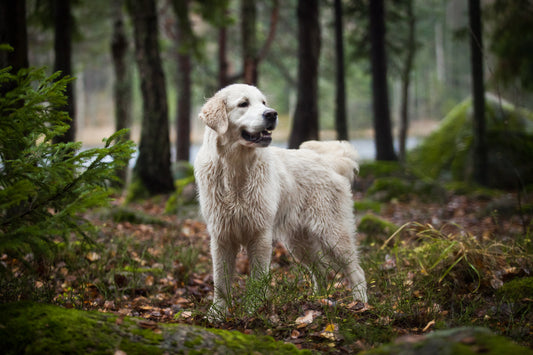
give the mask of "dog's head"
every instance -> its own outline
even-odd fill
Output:
[[[244,84],[233,84],[222,89],[206,102],[202,108],[199,117],[205,124],[219,135],[228,137],[231,141],[236,142],[249,147],[266,147],[271,143],[272,139],[271,133],[275,128],[277,124],[277,112],[273,109],[268,107],[266,101],[265,97],[256,87]]]

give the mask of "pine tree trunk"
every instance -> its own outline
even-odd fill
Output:
[[[469,0],[469,20],[471,32],[470,38],[471,52],[472,86],[473,105],[474,109],[473,123],[474,133],[473,155],[474,180],[481,185],[487,185],[487,149],[485,129],[485,100],[483,70],[483,51],[482,32],[481,15],[480,0]]]
[[[321,42],[320,37],[319,10],[319,0],[299,0],[297,9],[298,25],[298,95],[291,133],[289,140],[289,148],[296,148],[304,141],[312,139],[318,139],[319,131],[318,108],[318,68]]]
[[[256,6],[254,0],[241,0],[241,25],[242,41],[243,63],[244,82],[251,85],[257,85],[258,79],[258,72],[257,68],[258,64],[257,54],[256,21]]]
[[[73,19],[71,9],[71,0],[53,0],[54,22],[54,50],[55,56],[54,71],[62,71],[61,77],[73,75],[72,68],[72,43]],[[64,110],[68,112],[69,117],[71,118],[70,127],[63,135],[55,140],[57,142],[74,142],[76,137],[75,101],[74,92],[74,81],[71,81],[66,88],[67,104]]]
[[[402,75],[401,109],[400,116],[399,139],[399,157],[400,161],[404,162],[406,157],[406,143],[409,126],[409,98],[410,78],[416,49],[415,32],[415,19],[413,11],[413,0],[408,0],[406,4],[408,27],[408,38],[406,58],[404,64]]]
[[[218,40],[218,82],[219,88],[223,88],[229,84],[228,75],[228,62],[226,53],[227,39],[227,30],[225,26],[219,27]]]
[[[335,119],[335,126],[338,140],[348,140],[348,132],[346,112],[345,82],[344,59],[343,30],[342,8],[342,4],[341,0],[335,0],[334,3],[335,28],[336,68],[336,96]]]
[[[0,44],[8,44],[13,47],[13,51],[0,51],[0,63],[2,69],[8,66],[13,66],[12,72],[16,73],[19,69],[28,67],[28,47],[27,40],[26,17],[26,0],[19,0],[15,1],[0,1]]]
[[[123,0],[113,0],[113,32],[111,44],[112,59],[115,76],[115,80],[113,89],[115,114],[115,130],[127,129],[131,128],[131,112],[132,90],[132,81],[129,62],[129,45],[124,26],[123,5]],[[128,168],[127,166],[116,173],[122,181],[122,187],[126,181]],[[130,132],[123,137],[130,140]]]
[[[384,0],[373,0],[369,2],[370,24],[371,59],[372,82],[373,102],[374,126],[376,150],[376,160],[397,160],[393,145],[387,82],[387,71],[385,47]]]
[[[189,161],[190,139],[191,94],[191,72],[192,68],[191,63],[191,54],[192,48],[190,48],[191,38],[187,38],[192,31],[188,17],[189,15],[189,7],[188,0],[176,1],[175,11],[181,10],[183,14],[177,14],[177,35],[178,53],[177,57],[178,71],[178,90],[177,107],[176,130],[176,161]]]
[[[155,0],[129,0],[128,4],[132,19],[134,29],[135,49],[136,60],[141,82],[141,91],[143,99],[143,115],[139,148],[139,153],[134,170],[135,178],[137,177],[150,194],[166,193],[174,190],[173,181],[170,170],[170,149],[167,99],[165,81],[158,45],[158,24]]]

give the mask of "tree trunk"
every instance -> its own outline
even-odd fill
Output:
[[[8,44],[15,49],[11,52],[5,51],[0,51],[0,61],[1,69],[12,65],[12,72],[15,73],[22,68],[26,68],[29,66],[28,59],[27,28],[26,30],[26,0],[19,0],[15,1],[0,1],[0,44]]]
[[[130,70],[128,42],[124,26],[123,7],[123,0],[113,0],[113,32],[111,44],[112,59],[115,76],[115,80],[113,90],[115,114],[115,130],[127,129],[131,128],[131,112],[132,90],[132,80]],[[116,173],[122,181],[122,187],[126,181],[128,168],[127,166]],[[123,137],[130,140],[130,131]]]
[[[343,29],[342,8],[342,4],[341,0],[334,0],[335,32],[336,64],[336,97],[335,120],[335,126],[338,140],[348,140],[348,131],[346,113],[345,81],[344,60]]]
[[[166,193],[174,190],[173,180],[170,170],[170,147],[167,99],[165,81],[158,45],[158,23],[155,0],[129,0],[128,4],[134,28],[135,50],[136,60],[141,82],[141,91],[143,99],[143,115],[138,158],[134,169],[135,179],[137,177],[150,194]]]
[[[72,43],[73,19],[71,9],[71,0],[53,0],[54,31],[54,50],[55,56],[54,71],[62,71],[61,77],[72,75]],[[67,97],[67,104],[64,110],[68,112],[68,115],[71,119],[70,126],[63,136],[57,137],[56,142],[75,142],[76,134],[75,104],[74,89],[74,81],[70,81],[67,85],[65,93]]]
[[[257,65],[258,65],[257,51],[256,20],[256,6],[254,0],[241,0],[241,26],[242,42],[243,64],[244,82],[251,85],[257,85],[258,75]]]
[[[409,126],[409,96],[410,80],[416,48],[415,33],[415,19],[413,11],[413,0],[408,0],[406,4],[408,27],[408,34],[407,51],[404,65],[401,77],[402,82],[401,101],[400,123],[399,132],[399,155],[400,161],[405,162],[406,154],[406,143]]]
[[[177,56],[178,72],[178,89],[177,108],[176,131],[176,161],[189,161],[190,141],[191,92],[191,72],[192,30],[189,19],[189,0],[174,0],[174,8],[177,16],[177,38],[178,52]]]
[[[483,71],[483,53],[482,30],[481,17],[480,0],[469,0],[469,22],[471,31],[470,35],[471,57],[472,81],[472,92],[474,112],[473,119],[474,138],[473,147],[473,170],[474,180],[481,185],[487,185],[487,150],[485,128],[485,101]]]
[[[219,28],[218,39],[218,63],[219,67],[218,78],[218,82],[219,88],[223,88],[229,84],[228,75],[228,62],[226,53],[227,41],[227,27],[223,26]]]
[[[297,8],[298,26],[298,92],[297,103],[294,115],[291,134],[289,140],[289,148],[296,148],[304,141],[312,139],[318,139],[319,130],[318,109],[318,68],[321,42],[320,37],[319,8],[319,0],[299,0]]]
[[[374,124],[376,151],[376,160],[397,160],[393,145],[393,140],[392,136],[387,81],[387,71],[385,47],[384,0],[373,0],[369,2],[370,22],[369,20],[370,27],[371,59],[372,82],[373,102]]]

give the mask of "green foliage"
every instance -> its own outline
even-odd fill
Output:
[[[529,0],[517,0],[513,1],[497,0],[488,5],[487,17],[491,22],[490,44],[489,48],[492,53],[496,55],[495,72],[495,77],[502,80],[505,84],[514,84],[517,80],[525,90],[533,91],[533,51],[531,51],[533,44],[533,36],[531,36],[533,29],[533,6]]]
[[[68,241],[73,234],[89,240],[93,227],[79,214],[89,208],[104,205],[108,202],[110,192],[108,184],[116,179],[115,170],[126,165],[133,151],[133,142],[121,139],[125,132],[118,132],[106,140],[103,148],[80,150],[82,143],[53,143],[53,138],[67,131],[69,118],[66,112],[58,110],[67,103],[64,93],[66,85],[71,79],[59,79],[59,72],[47,78],[44,69],[24,69],[14,76],[7,68],[0,70],[0,83],[9,83],[13,88],[0,98],[0,253],[21,259],[29,253],[33,253],[34,260],[51,255],[56,248],[56,240]]]

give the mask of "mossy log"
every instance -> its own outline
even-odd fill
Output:
[[[246,335],[239,332],[204,328],[180,324],[161,324],[143,319],[93,311],[83,311],[36,303],[22,302],[0,305],[0,348],[4,354],[112,354],[121,351],[129,355],[138,354],[247,354],[255,353],[264,354],[288,354],[307,353],[297,349],[294,345],[276,341],[271,337]]]

